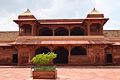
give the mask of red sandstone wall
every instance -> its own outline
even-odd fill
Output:
[[[87,51],[87,55],[69,55],[68,60],[69,61],[68,64],[73,65],[108,65],[106,64],[106,60],[105,58],[106,52],[108,52],[112,53],[113,61],[113,63],[111,64],[116,65],[120,65],[120,46],[110,46],[107,48],[106,49],[106,45],[90,45],[86,46]],[[18,64],[26,65],[26,64],[30,63],[30,61],[34,55],[35,51],[34,47],[32,46],[19,46],[18,49],[19,55],[17,56],[19,56],[18,60]],[[12,55],[14,51],[14,48],[12,47],[0,47],[0,64],[12,64]]]
[[[12,60],[12,56],[13,50],[9,47],[0,47],[0,64],[11,64]]]
[[[113,46],[113,54],[112,52],[113,56],[113,63],[119,65],[120,65],[120,46]]]

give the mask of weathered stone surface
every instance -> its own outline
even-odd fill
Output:
[[[108,67],[108,69],[106,65],[106,67],[95,67],[97,68],[90,66],[92,67],[84,67],[86,66],[81,67],[77,66],[78,67],[68,67],[62,66],[64,67],[58,67],[57,69],[58,73],[57,71],[57,76],[58,76],[56,80],[120,80],[120,68],[118,65],[115,69],[115,67]],[[0,79],[3,80],[33,80],[32,73],[30,68],[19,68],[7,67],[9,68],[5,67],[3,69],[3,65],[2,68],[0,65]],[[34,79],[37,80],[51,80],[49,79]]]

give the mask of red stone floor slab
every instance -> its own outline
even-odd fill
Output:
[[[55,80],[120,80],[120,67],[115,68],[113,67],[105,68],[107,67],[103,68],[105,67],[88,67],[86,68],[78,66],[76,67],[66,67],[62,66],[64,67],[57,67],[58,74],[58,78]],[[31,68],[23,67],[22,68],[18,67],[10,67],[12,66],[7,67],[3,66],[5,67],[1,66],[3,67],[0,66],[0,80],[33,80],[31,76],[32,76],[31,73]],[[36,80],[53,80],[51,79],[33,79]]]

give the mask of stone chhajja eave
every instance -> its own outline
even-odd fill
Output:
[[[84,36],[80,37],[74,36],[75,37],[71,36],[67,37],[69,36],[64,37],[66,36],[62,37],[64,36],[59,37],[61,36],[57,37],[52,37],[54,36],[48,37],[40,37],[42,36],[37,37],[33,36],[35,37],[31,36],[27,37],[23,36],[21,37],[20,37],[16,40],[15,44],[18,45],[27,44],[27,45],[31,44],[35,45],[44,44],[42,45],[47,44],[111,44],[111,42],[107,40],[105,40],[103,36],[93,36],[95,37],[91,36],[93,37],[87,36],[86,37]]]

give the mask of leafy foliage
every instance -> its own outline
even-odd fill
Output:
[[[50,63],[53,59],[57,57],[57,56],[58,55],[53,52],[48,52],[47,54],[41,53],[43,54],[39,54],[34,57],[33,56],[32,62],[39,65],[42,65]]]

